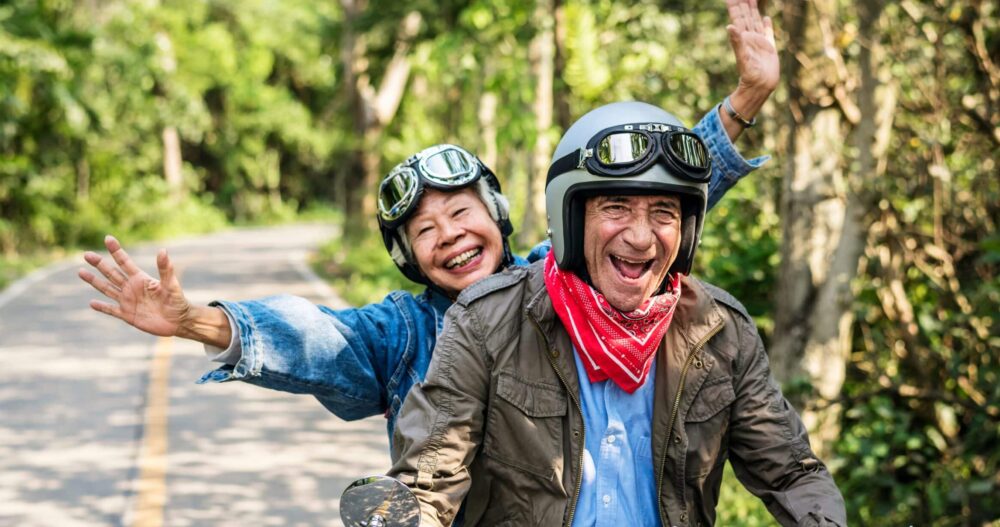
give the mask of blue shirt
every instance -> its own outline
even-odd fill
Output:
[[[573,527],[616,527],[630,524],[647,526],[660,525],[655,474],[651,452],[651,425],[653,406],[655,367],[651,368],[645,382],[631,395],[609,380],[591,383],[578,353],[574,353],[580,388],[580,397],[585,429],[585,446],[582,483],[573,523]]]
[[[402,291],[391,292],[382,302],[340,311],[316,305],[304,299],[285,295],[240,302],[217,301],[212,304],[223,309],[236,329],[233,336],[239,338],[241,353],[235,364],[222,366],[203,375],[199,383],[241,380],[264,387],[293,393],[310,394],[337,416],[349,420],[382,414],[387,418],[387,430],[391,441],[396,416],[412,384],[423,381],[450,299],[429,289],[418,295]],[[716,106],[692,130],[703,138],[711,153],[713,162],[707,207],[711,208],[737,181],[767,161],[767,156],[744,161],[726,134]],[[519,257],[515,263],[522,265],[545,256],[550,247],[544,243],[532,251],[527,262]]]

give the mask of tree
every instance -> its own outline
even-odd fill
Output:
[[[386,127],[394,117],[404,94],[410,71],[409,51],[423,19],[418,11],[410,11],[399,24],[394,52],[386,67],[377,91],[372,85],[369,57],[365,56],[367,47],[364,36],[356,33],[355,27],[362,12],[367,6],[367,0],[340,0],[345,16],[341,48],[346,96],[353,115],[353,131],[356,145],[348,154],[344,175],[346,179],[344,208],[345,212],[345,235],[356,240],[363,237],[371,230],[371,218],[375,217],[375,187],[382,174],[380,170],[379,141]]]

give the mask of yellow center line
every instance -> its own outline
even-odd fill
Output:
[[[144,420],[144,430],[138,463],[139,475],[135,485],[135,501],[131,511],[132,521],[124,523],[133,527],[162,527],[164,507],[166,502],[167,442],[167,429],[169,398],[169,376],[173,339],[161,337],[156,342],[150,373]]]

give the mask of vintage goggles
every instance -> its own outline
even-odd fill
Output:
[[[618,177],[628,176],[644,172],[655,162],[662,162],[673,174],[695,182],[704,183],[711,178],[711,158],[707,147],[700,137],[683,127],[657,123],[620,125],[602,130],[591,139],[585,148],[581,148],[553,162],[548,173],[548,181],[561,174],[578,169],[585,169],[595,175]]]
[[[437,145],[419,152],[393,168],[380,184],[378,195],[378,213],[380,221],[386,228],[395,228],[407,220],[418,202],[424,185],[441,190],[456,190],[470,185],[479,179],[485,168],[476,157],[462,148],[452,145]]]

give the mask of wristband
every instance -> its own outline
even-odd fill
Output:
[[[730,118],[731,118],[737,122],[745,129],[754,127],[756,124],[756,117],[750,120],[748,120],[736,111],[732,105],[729,96],[726,96],[723,102],[723,108]]]

